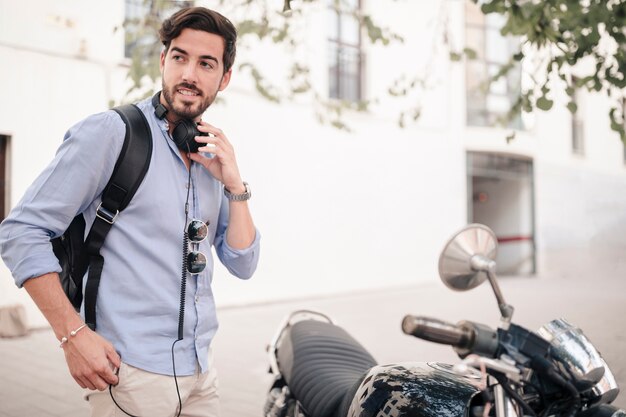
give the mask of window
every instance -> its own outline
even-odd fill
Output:
[[[0,221],[4,220],[4,219],[8,213],[10,206],[9,194],[10,190],[8,155],[8,147],[9,137],[5,135],[0,135]]]
[[[142,36],[141,33],[142,32],[140,23],[149,12],[149,5],[143,0],[125,0],[125,44],[124,53],[126,58],[131,58],[134,52],[140,44],[144,44],[155,41],[154,37],[150,37]]]
[[[360,23],[357,15],[360,8],[360,0],[328,0],[330,21],[328,45],[329,61],[329,97],[354,102],[363,100],[362,87],[362,69],[363,55],[361,49],[361,38]]]
[[[160,45],[156,29],[145,26],[143,22],[147,15],[156,9],[156,14],[160,22],[161,21],[181,8],[195,5],[193,1],[183,1],[171,0],[159,2],[152,0],[125,0],[125,48],[124,52],[126,58],[132,58],[133,54],[137,53],[144,56],[144,59],[152,59],[154,45]]]
[[[477,126],[492,126],[501,121],[506,121],[509,128],[522,128],[520,115],[509,121],[507,116],[520,94],[521,82],[521,68],[519,64],[515,66],[504,76],[495,81],[488,81],[501,70],[502,66],[508,63],[512,55],[519,51],[519,42],[517,38],[503,37],[499,32],[505,22],[502,16],[498,14],[483,14],[479,6],[466,0],[466,22],[465,27],[466,47],[476,52],[476,59],[468,60],[466,64],[466,82],[467,124]]]

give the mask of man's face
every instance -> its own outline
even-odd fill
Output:
[[[163,93],[161,99],[169,110],[176,118],[196,119],[212,104],[218,92],[226,88],[230,80],[231,70],[225,73],[222,60],[224,49],[224,40],[218,35],[202,31],[190,29],[184,29],[178,37],[172,40],[167,53],[161,52],[160,65],[162,80],[162,87]]]

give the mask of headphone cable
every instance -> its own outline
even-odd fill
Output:
[[[178,326],[178,338],[173,343],[171,348],[172,364],[173,373],[178,400],[178,411],[176,416],[179,417],[182,411],[182,401],[178,384],[175,365],[175,356],[174,352],[175,344],[183,339],[184,316],[185,306],[187,272],[186,264],[188,252],[188,234],[186,229],[188,220],[189,204],[189,197],[191,186],[191,164],[188,171],[188,176],[187,193],[185,205],[185,228],[183,234],[183,247],[182,268],[180,298],[180,304]],[[131,417],[138,417],[129,413],[120,406],[115,399],[112,390],[112,385],[109,385],[109,390],[110,396],[115,405],[124,413]]]

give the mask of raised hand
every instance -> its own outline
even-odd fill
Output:
[[[206,169],[232,193],[236,194],[245,192],[245,188],[243,184],[236,160],[234,149],[221,129],[215,127],[203,121],[198,124],[198,130],[205,133],[209,133],[209,136],[197,136],[196,140],[204,145],[199,148],[199,152],[204,152],[212,154],[212,157],[207,157],[198,153],[193,153],[189,154],[192,160],[203,165]]]

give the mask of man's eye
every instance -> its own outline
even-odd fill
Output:
[[[201,66],[204,68],[209,69],[213,69],[213,64],[209,62],[201,62]]]

